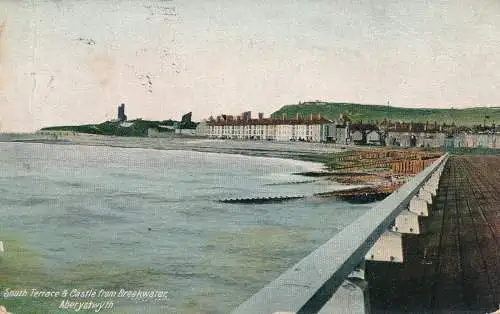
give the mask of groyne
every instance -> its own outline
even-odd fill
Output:
[[[307,197],[303,195],[297,195],[295,196],[281,196],[259,197],[237,198],[231,198],[219,200],[219,202],[224,203],[230,203],[253,204],[257,204],[274,203],[300,199]]]

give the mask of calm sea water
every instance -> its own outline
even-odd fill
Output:
[[[365,212],[371,205],[353,205],[342,202],[327,202],[311,199],[275,204],[249,205],[218,203],[218,199],[241,196],[310,194],[341,187],[318,182],[298,185],[268,185],[274,183],[310,179],[290,174],[317,168],[317,164],[288,160],[184,151],[167,151],[143,149],[14,143],[0,143],[0,240],[4,240],[6,252],[0,258],[0,288],[37,288],[49,290],[77,289],[82,290],[168,290],[168,299],[141,301],[128,298],[113,299],[113,309],[100,311],[107,313],[227,313]],[[0,300],[13,313],[69,312],[58,308],[63,298],[16,297]]]

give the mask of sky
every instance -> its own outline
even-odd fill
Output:
[[[415,1],[411,0],[201,0],[0,0],[0,132],[31,132],[46,126],[97,123],[116,118],[118,104],[125,103],[127,117],[159,120],[180,119],[182,114],[191,111],[195,121],[223,113],[236,114],[248,110],[270,114],[284,105],[317,100],[321,101],[384,104],[389,100],[392,106],[454,108],[497,105],[500,98],[500,3],[496,0]]]

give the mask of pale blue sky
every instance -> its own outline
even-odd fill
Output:
[[[394,106],[461,107],[497,104],[500,94],[500,14],[500,2],[493,0],[420,1],[276,0],[145,1],[141,0],[78,1],[74,0],[0,0],[0,21],[5,23],[0,39],[0,126],[2,131],[32,131],[44,126],[101,122],[115,117],[117,104],[125,101],[128,116],[155,119],[179,118],[182,113],[192,111],[195,120],[224,112],[237,114],[248,109],[269,114],[284,105],[307,100],[321,100],[384,104],[389,98]]]

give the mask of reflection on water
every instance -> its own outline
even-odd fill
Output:
[[[187,152],[76,146],[0,143],[0,204],[0,240],[4,240],[6,252],[0,256],[0,289],[11,288],[79,289],[134,290],[168,290],[168,300],[140,302],[125,298],[115,300],[114,309],[105,313],[227,313],[365,212],[369,206],[340,203],[323,203],[306,200],[274,204],[250,205],[217,203],[214,199],[262,193],[305,194],[328,188],[325,184],[310,184],[270,186],[264,184],[290,180],[290,173],[307,170],[312,164],[271,159],[236,156]],[[36,299],[27,297],[0,300],[12,313],[57,313],[61,299]]]

